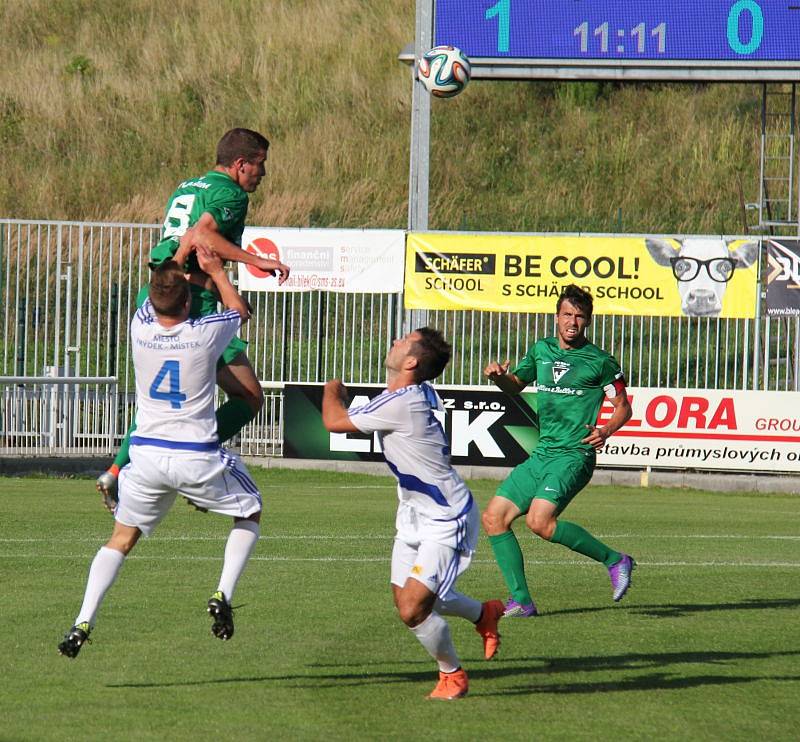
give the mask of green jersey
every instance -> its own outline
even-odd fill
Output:
[[[594,425],[604,396],[613,397],[624,383],[619,364],[612,356],[590,342],[578,349],[562,349],[556,337],[541,339],[533,345],[513,372],[522,381],[536,384],[540,435],[539,443],[536,450],[553,453],[583,449],[594,452],[593,446],[579,442],[590,433],[585,426]]]
[[[230,241],[240,246],[248,204],[248,194],[226,174],[216,171],[210,171],[203,176],[183,181],[172,195],[168,203],[160,241],[151,251],[151,267],[158,265],[172,258],[178,249],[180,237],[207,212],[214,218],[220,234]],[[189,260],[189,270],[200,271],[193,253]]]

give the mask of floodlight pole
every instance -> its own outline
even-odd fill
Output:
[[[411,67],[412,73],[412,98],[408,217],[408,231],[424,231],[428,229],[429,172],[430,146],[430,96],[417,77],[416,61],[433,45],[434,33],[434,0],[416,0],[416,13],[414,53],[415,60]],[[414,326],[423,326],[427,324],[427,312],[423,310],[405,312],[407,330]]]

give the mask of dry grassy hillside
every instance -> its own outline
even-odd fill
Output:
[[[254,199],[250,219],[253,224],[394,227],[406,226],[411,74],[396,55],[414,33],[414,0],[174,0],[168,4],[141,0],[8,0],[0,5],[0,167],[0,217],[156,222],[176,182],[210,168],[215,141],[226,128],[239,125],[260,129],[273,141],[269,178]],[[434,101],[432,127],[431,227],[440,229],[642,231],[742,232],[739,182],[748,201],[757,197],[759,87],[750,85],[673,86],[474,82],[457,100]]]

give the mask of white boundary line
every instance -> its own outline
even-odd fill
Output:
[[[655,561],[651,562],[638,560],[636,565],[654,567],[685,567],[716,568],[720,567],[743,568],[800,568],[800,562],[695,561]],[[302,557],[252,556],[249,561],[260,562],[310,562],[352,564],[356,563],[377,563],[390,564],[390,556],[381,557]],[[192,562],[209,561],[220,562],[222,554],[213,556],[142,556],[132,555],[127,558],[136,561],[179,561]],[[0,559],[65,559],[88,560],[93,554],[0,554]],[[526,560],[526,565],[549,566],[575,566],[596,568],[596,563],[589,561],[567,560]],[[495,560],[473,560],[472,564],[497,566]]]
[[[597,538],[610,539],[669,539],[746,540],[771,540],[800,541],[800,535],[748,535],[726,534],[644,534],[621,533],[617,534],[597,534]],[[394,535],[394,531],[384,534],[363,534],[342,536],[321,534],[274,534],[267,532],[259,538],[264,541],[301,541],[305,540],[330,541],[367,541],[376,540],[392,542]],[[94,537],[71,538],[67,537],[55,538],[44,537],[26,538],[0,538],[0,543],[71,543],[94,542],[107,540],[108,533]],[[164,542],[225,541],[228,537],[227,533],[216,536],[154,536],[149,539],[150,543]]]

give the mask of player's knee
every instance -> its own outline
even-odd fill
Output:
[[[507,531],[510,527],[513,518],[508,517],[508,514],[499,509],[494,508],[490,505],[481,515],[481,519],[484,530],[489,535],[496,535]]]
[[[430,613],[430,609],[418,603],[401,603],[396,606],[400,618],[407,627],[413,628],[421,623],[427,618]]]
[[[531,531],[536,535],[546,540],[551,540],[553,534],[556,526],[556,520],[551,517],[544,517],[530,512],[526,518],[526,524]]]
[[[235,393],[229,393],[228,396],[232,398],[236,398],[244,402],[250,409],[254,418],[262,409],[265,401],[263,391],[260,389],[243,389]]]
[[[412,628],[423,622],[431,612],[432,607],[423,600],[420,600],[403,590],[396,589],[394,595],[394,601],[397,612],[400,619],[407,627]]]
[[[482,525],[485,531],[490,534],[494,534],[498,527],[499,519],[496,514],[485,510],[481,515],[481,519]]]
[[[226,393],[231,398],[238,399],[246,403],[252,409],[254,414],[260,411],[263,406],[265,398],[263,391],[257,382],[252,384],[243,384],[232,387],[222,387]]]
[[[265,398],[263,391],[259,384],[255,386],[246,388],[245,392],[244,399],[251,409],[254,415],[258,414],[264,406]]]
[[[120,534],[114,533],[106,544],[106,547],[120,552],[124,555],[127,556],[137,543],[139,534]]]
[[[265,399],[264,392],[259,381],[253,371],[241,371],[239,366],[224,366],[218,373],[217,382],[229,398],[243,400],[251,409],[254,416],[261,410],[264,405]],[[234,372],[233,368],[240,369]]]

